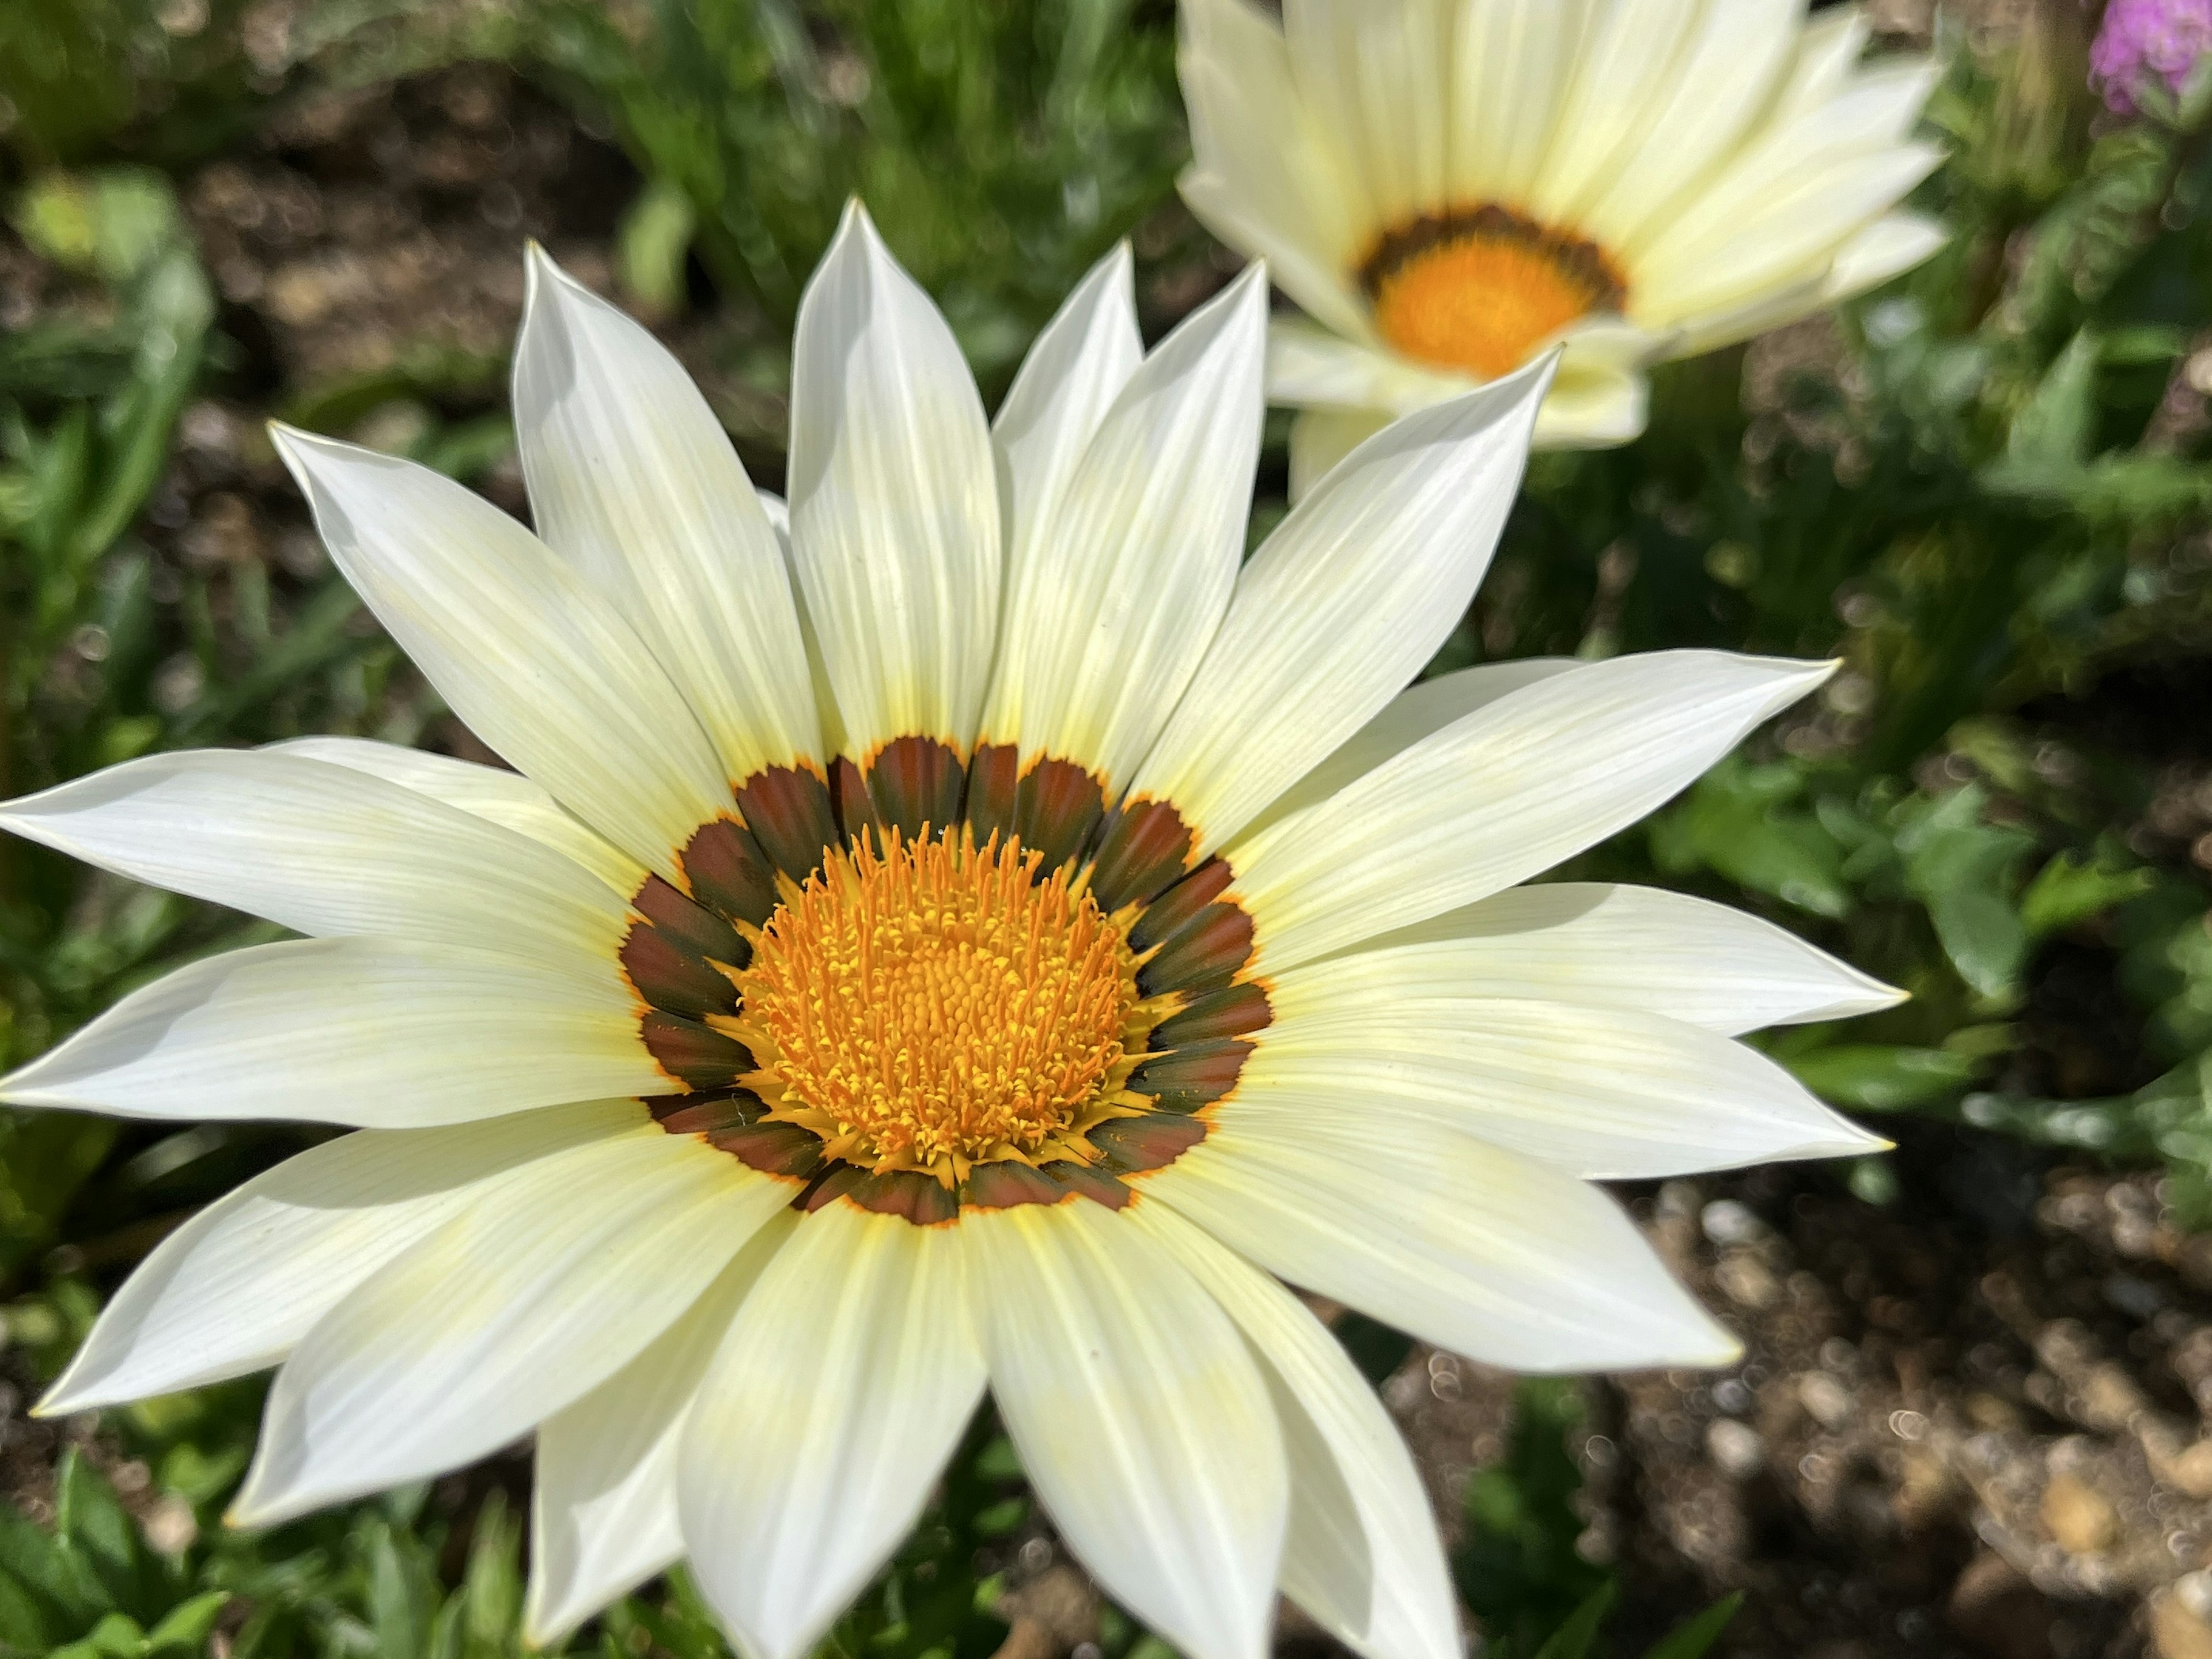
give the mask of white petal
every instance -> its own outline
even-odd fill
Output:
[[[512,952],[561,965],[610,964],[630,921],[623,901],[579,865],[522,835],[394,783],[320,761],[265,751],[201,750],[161,754],[124,763],[0,806],[0,827],[126,877],[256,914],[296,931],[316,935],[371,933]]]
[[[1326,799],[1414,744],[1505,695],[1583,665],[1572,659],[1535,658],[1480,665],[1418,683],[1402,691],[1363,726],[1267,808],[1238,838],[1246,841],[1280,819]]]
[[[514,362],[514,402],[520,453],[538,535],[611,600],[649,647],[715,746],[730,781],[740,782],[763,768],[822,759],[819,727],[786,568],[774,531],[725,432],[683,367],[646,329],[566,276],[534,244],[530,252],[525,314]]]
[[[1433,991],[1472,997],[1528,997],[1588,1007],[1641,1010],[1733,1036],[1768,1026],[1850,1018],[1893,1006],[1905,996],[1771,923],[1728,906],[1663,890],[1620,884],[1559,883],[1514,888],[1361,944],[1355,957],[1334,957],[1291,969],[1271,981],[1271,988],[1310,987],[1322,994],[1336,972],[1399,977],[1410,988],[1418,979]]]
[[[1375,229],[1377,204],[1351,181],[1353,163],[1339,138],[1317,119],[1293,81],[1290,53],[1279,21],[1248,0],[1187,0],[1180,11],[1182,31],[1178,63],[1195,161],[1179,185],[1192,211],[1225,242],[1252,258],[1266,259],[1277,284],[1316,320],[1355,339],[1370,336],[1366,305],[1355,289],[1352,271]]]
[[[276,1364],[320,1317],[381,1267],[483,1195],[511,1170],[581,1144],[641,1130],[650,1120],[636,1101],[598,1101],[438,1130],[359,1132],[310,1149],[259,1175],[198,1213],[161,1243],[109,1302],[82,1347],[40,1405],[40,1414],[60,1415],[218,1382]]]
[[[1386,428],[1393,416],[1373,410],[1310,407],[1299,409],[1292,422],[1289,442],[1288,496],[1293,506],[1304,501],[1327,475],[1362,444]]]
[[[1296,318],[1276,319],[1270,327],[1267,369],[1267,395],[1271,402],[1298,407],[1367,411],[1394,416],[1413,412],[1472,390],[1480,383],[1471,376],[1403,358],[1385,346],[1343,338]]]
[[[1773,119],[1783,120],[1828,100],[1842,87],[1868,42],[1871,31],[1863,4],[1847,3],[1831,7],[1813,15],[1804,23],[1787,79],[1777,100]]]
[[[1855,234],[1888,210],[1941,162],[1942,153],[1929,145],[1907,144],[1870,155],[1858,156],[1794,180],[1725,224],[1694,227],[1684,222],[1670,228],[1666,240],[1645,256],[1636,307],[1639,317],[1661,325],[1694,328],[1701,313],[1741,304],[1806,276],[1820,276]]]
[[[1287,1139],[1279,1122],[1239,1097],[1216,1107],[1206,1139],[1140,1182],[1140,1199],[1158,1198],[1267,1270],[1436,1344],[1486,1362],[1528,1371],[1558,1372],[1724,1363],[1741,1350],[1681,1290],[1622,1212],[1601,1191],[1540,1162],[1497,1148],[1442,1124],[1409,1118],[1393,1121],[1388,1137],[1316,1115],[1301,1116]]]
[[[1572,224],[1577,209],[1619,167],[1674,89],[1705,0],[1618,0],[1601,7],[1580,41],[1571,79],[1551,142],[1520,205],[1545,222]]]
[[[1649,386],[1642,368],[1591,359],[1569,349],[1540,413],[1532,439],[1532,447],[1541,451],[1613,447],[1632,441],[1644,432],[1648,417]]]
[[[684,700],[629,625],[574,571],[510,517],[429,469],[280,426],[273,429],[277,449],[308,499],[325,543],[344,576],[456,713],[489,746],[641,863],[678,879],[674,855],[700,825],[731,806],[722,766]]]
[[[994,1395],[1036,1492],[1072,1549],[1107,1591],[1193,1659],[1260,1659],[1264,1653],[1289,1500],[1280,1432],[1258,1370],[1221,1309],[1157,1242],[1102,1205],[1080,1200],[963,1212],[957,1234],[972,1253]]]
[[[1950,230],[1942,221],[1913,212],[1893,212],[1875,222],[1843,246],[1831,267],[1824,286],[1824,299],[1830,303],[1850,297],[1884,283],[1925,261],[1949,240]]]
[[[1329,1632],[1368,1659],[1461,1659],[1465,1647],[1437,1522],[1408,1449],[1374,1391],[1330,1333],[1282,1286],[1164,1205],[1139,1205],[1131,1217],[1178,1255],[1237,1322],[1259,1355],[1284,1436],[1291,1476],[1291,1510],[1280,1577],[1283,1589]]]
[[[1242,559],[1264,410],[1261,380],[1267,313],[1265,269],[1257,265],[1184,320],[1129,379],[1103,421],[1009,593],[1004,643],[983,730],[987,740],[1015,744],[1025,756],[1075,759],[1106,781],[1109,799],[1149,746],[1195,667],[1228,603]]]
[[[1452,401],[1407,417],[1360,447],[1305,497],[1246,566],[1227,616],[1161,738],[1130,782],[1131,793],[1169,800],[1197,831],[1200,854],[1233,836],[1281,792],[1355,732],[1407,684],[1458,623],[1489,560],[1524,467],[1528,434],[1552,370],[1549,361]]]
[[[856,201],[804,293],[796,328],[789,476],[793,557],[808,617],[817,635],[849,748],[864,759],[882,744],[907,734],[934,737],[963,749],[972,738],[994,653],[1000,586],[1000,515],[992,449],[980,400],[955,337],[930,299],[897,264]]]
[[[1454,50],[1449,172],[1451,200],[1462,203],[1516,202],[1525,199],[1555,133],[1565,89],[1587,47],[1596,0],[1474,0],[1460,7]]]
[[[518,773],[419,750],[360,738],[317,735],[265,744],[263,752],[314,760],[377,776],[540,842],[593,872],[626,900],[637,893],[648,874],[644,867],[566,811],[545,790]]]
[[[599,984],[574,973],[502,955],[392,939],[360,938],[289,941],[240,949],[191,963],[131,994],[60,1044],[0,1080],[0,1099],[18,1106],[76,1109],[154,1119],[285,1119],[400,1129],[455,1123],[576,1100],[670,1092],[675,1086],[640,1040],[635,995],[609,969]]]
[[[270,1525],[346,1498],[446,1472],[517,1438],[614,1374],[693,1304],[756,1231],[789,1204],[790,1188],[693,1139],[654,1129],[541,1159],[517,1172],[352,1292],[301,1338],[272,1386],[253,1464],[228,1517],[238,1526]]]
[[[1774,1060],[1711,1031],[1648,1013],[1517,999],[1465,999],[1422,983],[1417,973],[1360,971],[1377,957],[1355,956],[1326,965],[1339,970],[1326,989],[1314,978],[1280,996],[1275,1017],[1237,1079],[1249,1122],[1293,1140],[1316,1121],[1389,1141],[1393,1127],[1410,1119],[1432,1121],[1591,1179],[1642,1179],[1786,1159],[1867,1154],[1887,1145],[1828,1110]]]
[[[684,1553],[678,1501],[681,1432],[702,1377],[741,1302],[797,1219],[787,1212],[766,1222],[698,1301],[619,1371],[539,1425],[533,1474],[530,1574],[524,1631],[531,1646],[551,1645],[612,1601],[674,1564]]]
[[[1593,181],[1572,221],[1602,246],[1621,247],[1649,225],[1670,218],[1685,196],[1723,164],[1765,109],[1790,66],[1805,0],[1709,0],[1685,43],[1668,87],[1605,173]]]
[[[1284,0],[1285,33],[1297,88],[1316,124],[1351,155],[1362,195],[1384,222],[1400,222],[1445,204],[1450,118],[1448,82],[1452,69],[1452,6],[1423,0]]]
[[[796,1659],[806,1653],[907,1534],[982,1396],[985,1368],[970,1316],[967,1273],[954,1229],[924,1227],[836,1201],[803,1218],[744,1302],[701,1387],[681,1441],[678,1498],[684,1540],[702,1592],[752,1659]]]
[[[1132,256],[1126,240],[1095,264],[1033,343],[992,426],[1008,535],[1006,578],[1010,591],[1018,591],[1029,567],[1050,550],[1039,542],[1096,430],[1145,355],[1135,311]]]
[[[1722,757],[1751,729],[1820,684],[1834,665],[1673,650],[1599,662],[1520,689],[1408,748],[1319,805],[1282,821],[1240,848],[1235,860],[1238,891],[1255,925],[1255,956],[1271,973],[1474,901],[1536,874],[1650,812]]]

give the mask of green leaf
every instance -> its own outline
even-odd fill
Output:
[[[1536,1650],[1534,1659],[1585,1659],[1611,1611],[1619,1592],[1616,1583],[1609,1579],[1577,1607],[1569,1619]]]
[[[2071,852],[2061,851],[2039,871],[2021,896],[2018,912],[2023,929],[2031,939],[2068,930],[2148,890],[2156,880],[2154,872],[2142,867],[2119,867],[2098,860],[2085,861]]]
[[[2034,847],[2034,838],[2023,830],[1983,822],[1986,795],[1978,786],[1968,785],[1930,802],[1909,802],[1897,839],[1910,889],[1924,904],[1948,957],[1965,982],[1984,1000],[2004,1003],[2017,996],[2017,978],[2026,957],[2029,938],[2013,899],[2020,865]]]
[[[1833,1103],[1862,1110],[1892,1111],[1931,1105],[1953,1097],[1971,1084],[1981,1069],[1978,1060],[1945,1049],[1896,1045],[1836,1045],[1784,1056],[1784,1063],[1811,1091]]]
[[[213,1589],[189,1597],[165,1613],[147,1634],[146,1644],[149,1654],[159,1655],[170,1650],[193,1652],[200,1649],[233,1597],[228,1590]]]
[[[1679,1626],[1648,1650],[1644,1659],[1701,1659],[1723,1632],[1741,1608],[1744,1597],[1741,1591],[1728,1595]]]

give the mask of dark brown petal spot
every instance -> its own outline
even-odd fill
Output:
[[[1200,991],[1226,985],[1251,957],[1254,924],[1242,907],[1228,902],[1208,906],[1199,917],[1171,937],[1139,973],[1139,988],[1148,997],[1175,990]]]
[[[1103,816],[1104,800],[1101,783],[1084,768],[1067,761],[1048,758],[1036,762],[1021,779],[1016,829],[1024,846],[1042,853],[1042,871],[1048,872],[1073,860],[1089,839]]]
[[[676,1134],[713,1133],[744,1125],[761,1107],[757,1100],[750,1097],[729,1094],[702,1099],[686,1096],[661,1097],[647,1103],[658,1124],[666,1132]]]
[[[932,1176],[912,1170],[862,1171],[844,1165],[800,1201],[810,1212],[840,1197],[873,1212],[900,1216],[919,1226],[950,1223],[957,1218],[959,1200],[954,1193]],[[842,1179],[847,1170],[857,1179]]]
[[[883,747],[868,769],[867,784],[879,828],[896,829],[909,842],[920,837],[925,826],[939,832],[959,823],[966,779],[960,758],[951,747],[934,738],[902,736]]]
[[[735,790],[735,801],[750,832],[775,868],[801,884],[822,866],[823,848],[841,844],[829,785],[811,770],[772,766],[753,775]]]
[[[1186,1114],[1224,1097],[1234,1089],[1245,1060],[1255,1045],[1243,1039],[1219,1039],[1190,1045],[1145,1060],[1133,1073],[1126,1086],[1133,1092],[1152,1096],[1162,1109]],[[1107,1125],[1091,1133],[1094,1144]]]
[[[1212,858],[1155,898],[1142,913],[1130,932],[1131,948],[1141,955],[1153,949],[1190,922],[1228,887],[1234,876],[1230,866],[1221,858]]]
[[[699,956],[684,951],[669,935],[646,921],[635,922],[618,952],[620,964],[637,994],[655,1009],[696,1018],[708,1014],[733,1012],[737,996],[729,981]]]
[[[1070,1189],[1054,1182],[1038,1169],[1014,1161],[974,1165],[960,1189],[961,1202],[981,1209],[1003,1209],[1027,1204],[1055,1204],[1070,1196]]]
[[[1183,873],[1194,838],[1173,806],[1157,800],[1127,803],[1107,817],[1102,828],[1094,860],[1092,890],[1102,907],[1110,913],[1133,902],[1150,901]]]
[[[725,818],[703,826],[682,851],[680,861],[695,897],[725,917],[738,918],[758,927],[773,913],[778,900],[772,863],[754,836],[735,821]],[[744,955],[731,960],[732,965],[742,967],[747,958]]]
[[[1065,1190],[1116,1210],[1127,1206],[1134,1196],[1128,1188],[1104,1170],[1061,1159],[1044,1165],[1041,1172]]]
[[[743,1045],[695,1021],[652,1008],[640,1018],[641,1036],[649,1054],[666,1074],[697,1091],[729,1090],[738,1078],[754,1069],[753,1057]]]
[[[809,1182],[821,1171],[824,1162],[820,1139],[799,1125],[778,1122],[748,1123],[717,1131],[708,1137],[710,1144],[756,1170],[771,1175]]]
[[[1272,1017],[1271,1005],[1263,987],[1249,982],[1232,985],[1199,994],[1182,1011],[1160,1024],[1152,1033],[1149,1046],[1152,1051],[1164,1052],[1210,1041],[1248,1036],[1269,1025]]]
[[[1207,1125],[1202,1118],[1158,1113],[1109,1121],[1091,1131],[1089,1139],[1101,1155],[1103,1167],[1117,1176],[1128,1176],[1166,1166],[1206,1138]]]
[[[978,845],[985,844],[994,833],[1004,838],[1014,833],[1021,782],[1018,752],[1012,745],[988,744],[979,747],[970,760],[964,813]]]

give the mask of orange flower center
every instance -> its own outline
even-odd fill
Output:
[[[1113,1099],[1140,1057],[1156,1012],[1145,1009],[1136,986],[1137,965],[1121,927],[1060,870],[1038,881],[1041,854],[994,836],[979,848],[969,831],[933,839],[927,830],[913,842],[891,831],[878,854],[872,840],[834,854],[757,929],[745,929],[754,949],[749,967],[731,972],[741,1011],[725,1028],[750,1049],[758,1070],[743,1080],[769,1106],[769,1119],[800,1123],[823,1137],[826,1154],[870,1168],[927,1170],[948,1182],[965,1178],[969,1164],[991,1159],[1091,1161],[1084,1131],[1129,1109]]]
[[[1406,356],[1487,379],[1508,374],[1525,362],[1536,347],[1579,317],[1619,308],[1626,297],[1626,283],[1597,246],[1497,204],[1422,217],[1383,236],[1360,270],[1377,328],[1389,343]]]

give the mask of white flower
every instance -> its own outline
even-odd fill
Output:
[[[1544,368],[1413,416],[1362,448],[1242,564],[1261,412],[1266,281],[1257,266],[1145,355],[1123,252],[1101,264],[1042,337],[989,425],[951,332],[855,209],[811,283],[798,323],[787,538],[675,362],[639,327],[535,258],[514,397],[538,535],[425,469],[295,431],[280,439],[339,566],[447,701],[520,775],[345,738],[142,759],[0,808],[12,830],[130,876],[254,912],[309,936],[197,962],[135,995],[0,1086],[11,1103],[180,1120],[276,1116],[358,1127],[253,1180],[172,1235],[118,1293],[45,1408],[70,1412],[281,1364],[235,1519],[252,1526],[459,1465],[537,1432],[531,1630],[553,1637],[680,1557],[755,1659],[800,1655],[899,1543],[988,1389],[1060,1533],[1112,1593],[1195,1659],[1257,1659],[1279,1586],[1363,1654],[1452,1659],[1461,1652],[1443,1559],[1413,1467],[1375,1395],[1277,1274],[1469,1355],[1534,1370],[1717,1363],[1736,1351],[1590,1181],[1849,1152],[1874,1145],[1732,1034],[1884,1006],[1892,994],[1760,921],[1663,891],[1519,883],[1652,809],[1826,670],[1706,652],[1476,668],[1402,691],[1466,608],[1516,486]]]
[[[1270,262],[1274,281],[1312,319],[1279,324],[1269,350],[1269,397],[1302,410],[1292,439],[1293,496],[1385,422],[1509,373],[1564,343],[1565,356],[1534,434],[1538,446],[1608,446],[1634,438],[1645,422],[1644,365],[1740,340],[1884,281],[1926,258],[1944,239],[1937,222],[1892,208],[1939,161],[1937,150],[1906,138],[1935,77],[1926,59],[1895,57],[1859,66],[1868,27],[1856,6],[1806,21],[1804,0],[1284,0],[1280,21],[1251,0],[1182,0],[1182,74],[1196,156],[1181,191],[1198,218],[1230,246]]]

